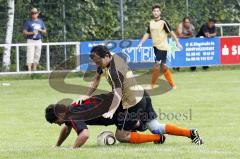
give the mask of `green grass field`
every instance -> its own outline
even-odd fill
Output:
[[[90,131],[90,137],[87,143],[81,149],[69,149],[76,137],[74,130],[65,142],[62,148],[54,148],[54,146],[59,134],[60,126],[48,124],[45,120],[44,115],[44,110],[47,105],[68,97],[76,99],[77,95],[60,93],[52,89],[49,85],[47,79],[35,80],[0,80],[0,83],[7,82],[11,83],[11,86],[0,86],[0,101],[1,105],[0,116],[0,158],[7,158],[28,159],[37,158],[41,159],[58,158],[66,158],[70,159],[75,158],[140,158],[174,158],[178,159],[199,158],[240,158],[240,154],[239,150],[240,144],[240,117],[240,70],[226,70],[224,71],[190,72],[182,72],[174,74],[174,78],[178,87],[177,89],[160,96],[152,96],[153,104],[157,112],[161,109],[161,112],[169,113],[174,112],[183,113],[192,110],[192,120],[162,120],[163,123],[173,123],[181,126],[190,128],[195,127],[199,129],[200,135],[205,139],[205,144],[201,146],[191,144],[189,138],[168,136],[164,145],[156,145],[152,143],[137,145],[123,144],[119,144],[109,147],[97,146],[96,141],[96,136],[103,130],[115,130],[114,126],[108,127],[97,127],[93,126],[89,127]],[[66,82],[75,84],[84,82],[79,78],[69,78]],[[101,85],[101,89],[109,86],[104,80]]]

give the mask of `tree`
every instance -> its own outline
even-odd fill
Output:
[[[6,33],[5,44],[11,44],[12,42],[13,31],[14,19],[14,11],[15,9],[14,0],[8,0],[8,16],[7,29]],[[9,71],[11,62],[10,58],[11,54],[11,45],[10,47],[9,45],[4,47],[3,62],[3,71]]]

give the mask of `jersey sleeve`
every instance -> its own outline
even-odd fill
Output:
[[[150,22],[147,27],[146,33],[150,34]]]
[[[172,29],[168,22],[164,20],[165,24],[164,22],[164,29],[166,33],[170,33],[172,30]]]
[[[96,72],[100,75],[104,72],[103,71],[101,67],[98,67]]]
[[[72,127],[70,123],[71,122],[65,122],[65,124],[68,128],[72,128]]]
[[[109,71],[110,76],[113,86],[114,89],[118,88],[122,88],[123,86],[124,77],[120,71],[119,72],[118,68],[115,63],[112,63]]]
[[[70,119],[70,121],[65,123],[66,126],[71,127],[75,130],[77,134],[81,133],[84,129],[88,129],[86,123],[82,121],[74,120]]]

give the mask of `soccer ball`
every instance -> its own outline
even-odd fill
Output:
[[[97,137],[97,144],[100,145],[114,145],[116,143],[116,139],[113,133],[109,131],[103,131],[105,132],[101,132]]]

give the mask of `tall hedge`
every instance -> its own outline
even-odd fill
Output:
[[[38,7],[41,11],[41,17],[45,22],[49,33],[45,40],[48,41],[79,41],[92,40],[113,39],[117,39],[121,38],[120,25],[120,0],[43,0],[15,0],[16,6],[13,43],[24,42],[25,40],[21,32],[24,21],[29,18],[29,11],[31,7]],[[125,38],[138,38],[143,34],[147,22],[151,17],[151,8],[152,4],[159,3],[162,7],[162,17],[170,22],[174,29],[186,14],[186,9],[185,0],[160,0],[162,1],[150,0],[147,1],[143,0],[124,0],[124,34]],[[208,17],[212,17],[216,19],[218,23],[235,22],[240,22],[240,8],[236,0],[213,0],[209,1],[205,0],[189,0],[189,15],[198,30],[202,24],[207,21]],[[7,15],[7,0],[0,0],[0,42],[4,43]],[[63,33],[64,23],[66,26],[66,39],[64,39],[64,31]],[[66,18],[63,20],[63,7],[65,4],[65,12]]]

